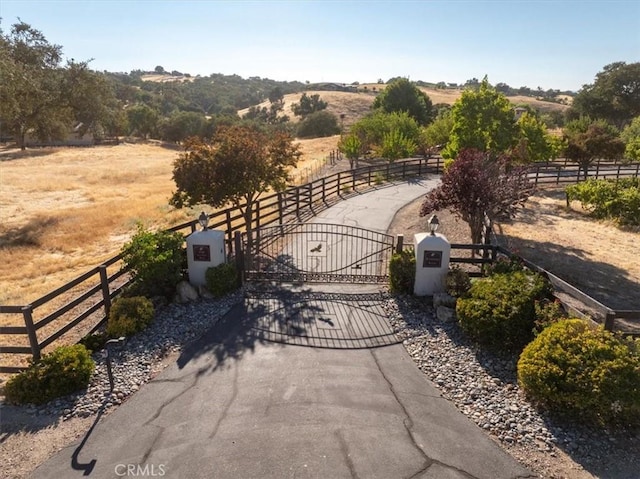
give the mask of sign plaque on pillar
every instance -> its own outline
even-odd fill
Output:
[[[442,268],[442,251],[435,251],[425,250],[423,260],[423,268]]]
[[[210,245],[201,245],[193,244],[193,255],[194,261],[199,261],[210,262],[211,258]]]

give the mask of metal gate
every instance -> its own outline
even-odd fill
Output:
[[[253,230],[251,242],[244,233],[244,267],[245,279],[249,281],[377,283],[388,281],[388,264],[394,248],[393,236],[352,226],[321,223],[298,223],[263,227]]]

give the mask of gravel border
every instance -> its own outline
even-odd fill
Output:
[[[640,478],[640,438],[638,434],[622,431],[615,433],[564,423],[536,410],[526,399],[518,387],[516,377],[516,358],[498,358],[477,347],[466,338],[456,323],[438,320],[430,303],[417,297],[383,295],[384,308],[394,331],[420,370],[458,409],[481,428],[504,449],[532,471],[544,478],[594,477],[591,472],[603,478],[632,479]],[[185,345],[198,338],[217,323],[232,307],[244,299],[246,292],[242,289],[219,300],[202,299],[194,303],[165,305],[157,308],[154,322],[145,330],[112,349],[111,357],[115,388],[110,392],[104,351],[95,353],[96,369],[86,390],[50,402],[44,405],[20,407],[25,413],[40,416],[59,417],[63,422],[75,417],[84,418],[115,408],[168,365],[166,358],[182,350]],[[558,464],[567,454],[571,465],[558,469]],[[581,475],[566,474],[566,469],[583,468]]]
[[[622,431],[611,432],[567,422],[539,411],[527,400],[518,386],[516,373],[517,357],[499,358],[478,347],[464,336],[456,321],[448,322],[438,320],[430,303],[411,296],[396,296],[386,300],[386,310],[395,333],[402,339],[404,347],[425,376],[435,384],[445,398],[453,402],[458,409],[487,433],[506,450],[541,477],[573,477],[553,473],[547,460],[566,454],[579,466],[603,478],[640,479],[640,431]]]

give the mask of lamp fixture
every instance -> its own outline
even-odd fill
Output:
[[[435,233],[438,228],[440,223],[439,222],[438,218],[435,214],[433,215],[432,215],[428,223],[431,236],[435,236]]]
[[[198,223],[199,222],[201,226],[203,231],[206,230],[208,225],[209,219],[205,212],[204,211],[199,215],[198,219]]]

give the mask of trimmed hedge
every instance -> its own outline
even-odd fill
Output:
[[[135,297],[122,297],[115,300],[111,307],[107,324],[107,335],[112,338],[127,337],[145,329],[154,319],[154,307],[150,300],[140,295]]]
[[[52,353],[44,355],[39,361],[33,363],[24,371],[11,378],[6,384],[4,390],[7,401],[16,404],[32,403],[37,405],[45,403],[53,399],[67,395],[87,387],[95,367],[94,362],[85,346],[78,344],[70,346],[62,346],[55,349]]]
[[[517,367],[519,384],[530,398],[548,409],[568,416],[602,425],[626,424],[640,426],[640,342],[622,339],[600,327],[595,327],[580,319],[568,319],[552,324],[540,333],[522,352]]]
[[[413,294],[414,288],[416,265],[415,253],[413,249],[408,249],[401,252],[393,254],[389,264],[389,287],[391,292],[406,294]]]
[[[208,268],[206,271],[205,276],[207,287],[214,297],[221,297],[233,291],[239,287],[235,263],[230,262],[221,264],[215,267]]]
[[[535,302],[551,296],[551,286],[541,275],[520,271],[515,271],[505,274],[497,274],[474,282],[465,297],[457,299],[456,312],[461,328],[476,341],[494,351],[518,352],[533,339],[533,331],[535,324]]]

